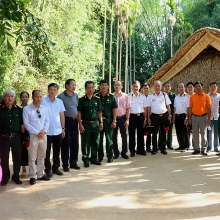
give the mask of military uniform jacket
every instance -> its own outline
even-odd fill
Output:
[[[83,96],[84,97],[79,98],[79,104],[77,109],[81,112],[81,119],[83,120],[90,121],[94,121],[98,119],[98,112],[101,111],[102,111],[102,105],[99,97],[93,95],[91,99],[89,99],[88,100],[87,95]]]
[[[114,94],[108,93],[103,97],[100,92],[99,94],[98,92],[97,96],[100,97],[100,100],[103,108],[102,113],[103,117],[108,117],[112,116],[112,109],[116,108],[118,107]]]
[[[174,108],[174,100],[176,96],[176,94],[172,92],[171,91],[168,95],[169,98],[171,102],[170,107],[172,115],[173,114]]]
[[[21,131],[21,126],[23,123],[22,112],[22,108],[15,104],[14,103],[11,109],[9,109],[5,104],[1,104],[3,105],[0,105],[0,132],[5,133],[10,133],[8,132],[17,133]]]

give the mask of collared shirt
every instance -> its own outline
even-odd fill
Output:
[[[77,113],[78,101],[78,95],[77,93],[73,93],[72,96],[69,96],[66,92],[65,90],[64,92],[58,95],[57,98],[61,99],[62,100],[66,110],[64,113],[64,114],[66,117],[70,117],[74,118],[77,117],[78,111]]]
[[[209,119],[214,120],[218,120],[219,115],[219,111],[218,113],[219,109],[220,95],[219,93],[216,93],[213,97],[213,95],[210,94],[212,93],[208,93],[209,97],[210,96],[212,104],[211,105],[211,118]]]
[[[147,101],[146,96],[145,96],[140,93],[139,92],[137,96],[132,92],[128,95],[131,101],[131,105],[130,112],[132,114],[137,114],[142,113],[144,112],[144,108],[147,107]]]
[[[65,111],[65,108],[63,103],[62,100],[61,100],[57,98],[53,101],[50,100],[49,96],[45,97],[44,97],[41,104],[46,107],[47,107],[48,111],[49,120],[50,120],[49,128],[47,134],[48,135],[58,135],[62,133],[62,127],[61,122],[60,113]]]
[[[174,107],[176,110],[176,112],[174,113],[179,114],[183,114],[183,113],[187,114],[187,108],[189,108],[189,100],[190,96],[188,94],[184,93],[182,96],[179,94],[175,97],[174,102]]]
[[[130,99],[126,93],[121,92],[118,96],[115,92],[114,94],[118,105],[118,107],[116,111],[116,116],[121,116],[126,115],[126,110],[130,108],[131,106],[131,104]]]
[[[33,134],[38,135],[40,131],[48,132],[49,125],[49,121],[48,110],[45,106],[41,105],[40,106],[38,109],[35,107],[33,103],[32,103],[29,105],[24,107],[23,110],[23,117],[24,125],[27,131],[31,134]],[[37,110],[39,110],[39,113],[37,113]],[[39,116],[40,114],[40,118]]]
[[[153,93],[147,97],[147,106],[151,107],[151,113],[158,114],[165,114],[163,113],[167,112],[167,106],[171,104],[171,102],[167,94],[162,92],[161,91],[159,95],[158,95],[155,93]]]

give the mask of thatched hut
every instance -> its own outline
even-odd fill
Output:
[[[213,28],[202,28],[191,35],[168,62],[163,65],[148,81],[152,86],[155,80],[159,80],[163,82],[170,81],[174,91],[177,87],[180,82],[186,83],[190,81],[194,82],[199,81],[203,82],[204,86],[204,91],[208,92],[209,88],[209,83],[213,81],[220,82],[220,30]]]

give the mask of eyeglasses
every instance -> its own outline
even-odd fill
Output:
[[[41,115],[39,110],[36,111],[38,115],[38,118],[41,118]]]

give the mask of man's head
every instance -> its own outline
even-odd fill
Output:
[[[50,83],[48,86],[48,91],[49,97],[55,97],[57,94],[59,88],[57,84],[55,83]]]
[[[139,92],[140,88],[140,82],[136,80],[137,81],[133,81],[132,84],[132,91],[135,93]]]
[[[142,86],[142,90],[141,88],[143,94],[146,96],[149,94],[150,85],[148,83],[144,83]]]
[[[193,82],[189,82],[186,84],[186,87],[188,94],[191,94],[189,95],[193,94],[194,90],[194,83]]]
[[[93,94],[95,90],[94,86],[94,82],[92,81],[86,81],[85,84],[85,90],[87,95],[93,95]]]
[[[162,82],[158,80],[157,79],[154,83],[154,89],[156,93],[159,93],[161,91],[162,87]]]
[[[116,92],[120,92],[122,90],[123,86],[122,82],[120,81],[115,81],[114,84],[114,88]]]
[[[32,93],[33,104],[36,106],[39,106],[41,104],[42,100],[42,92],[39,90],[33,90]]]
[[[107,80],[103,79],[102,79],[99,84],[99,88],[101,93],[107,93],[109,88],[109,85]]]
[[[68,79],[65,83],[65,89],[69,92],[74,92],[76,88],[76,83],[74,79]]]
[[[171,90],[171,85],[169,81],[165,82],[163,85],[163,89],[165,92],[169,94]]]
[[[16,95],[14,90],[8,89],[3,92],[3,97],[5,104],[9,106],[14,105],[12,104],[16,101],[15,100]]]
[[[210,91],[213,95],[214,94],[217,92],[218,87],[216,82],[211,82],[210,85]]]
[[[178,92],[182,95],[185,91],[185,85],[183,83],[179,83],[178,86]]]
[[[199,94],[202,93],[203,89],[203,83],[199,81],[197,81],[197,83],[196,81],[194,85],[196,92],[197,93]]]

